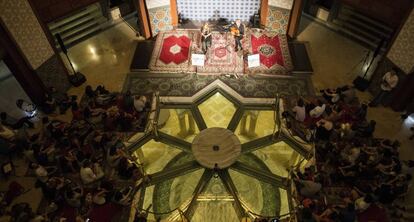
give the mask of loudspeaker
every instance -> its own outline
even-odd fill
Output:
[[[353,82],[353,84],[357,90],[364,91],[369,87],[370,81],[362,77],[358,76]]]
[[[64,54],[67,54],[67,50],[61,37],[59,33],[56,33],[55,35],[55,39],[56,38],[61,49]]]
[[[82,74],[78,72],[75,73],[75,74],[68,76],[68,78],[71,84],[76,87],[82,85],[85,81],[86,83],[86,77]]]

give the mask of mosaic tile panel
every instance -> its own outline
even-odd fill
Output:
[[[170,6],[168,5],[169,6],[165,6],[149,9],[148,8],[149,19],[150,21],[152,34],[155,36],[156,35],[161,31],[165,31],[172,30],[173,26],[171,25],[172,21],[170,10]]]
[[[413,42],[414,34],[414,9],[405,23],[389,52],[388,53],[387,57],[395,64],[405,72],[408,73],[414,71],[414,46]]]
[[[58,91],[65,92],[71,87],[66,74],[65,68],[59,61],[59,59],[57,55],[53,55],[53,56],[46,61],[46,62],[41,65],[35,70],[36,72],[39,76],[46,87],[55,87]]]
[[[289,21],[290,17],[290,10],[272,6],[269,6],[268,10],[268,14],[266,24],[267,28],[271,30],[280,34],[286,34]]]
[[[34,13],[33,12],[28,0],[0,0],[0,17],[2,21],[22,52],[33,69],[36,69],[49,59],[54,53],[54,52]]]

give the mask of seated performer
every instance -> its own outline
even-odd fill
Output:
[[[243,39],[244,35],[244,25],[242,24],[240,19],[237,19],[230,28],[231,33],[234,35],[235,39],[235,51],[237,52],[239,48],[239,46],[242,51],[243,49],[241,41]]]
[[[211,31],[208,22],[206,22],[201,29],[202,39],[202,48],[204,55],[207,51],[207,50],[211,45]]]

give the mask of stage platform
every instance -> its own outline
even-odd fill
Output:
[[[272,69],[267,69],[267,67],[250,69],[245,64],[242,68],[239,62],[243,62],[243,60],[239,61],[236,56],[236,52],[229,53],[229,55],[233,55],[237,65],[233,68],[230,66],[226,68],[225,60],[220,60],[220,57],[212,58],[217,53],[208,53],[206,63],[204,67],[197,67],[191,66],[189,58],[178,58],[184,61],[177,70],[174,63],[166,65],[157,61],[160,56],[165,56],[162,51],[162,48],[165,44],[159,40],[157,42],[153,40],[147,40],[145,41],[139,41],[136,47],[135,53],[131,63],[130,70],[132,72],[143,72],[143,71],[160,73],[156,64],[162,64],[162,72],[167,73],[185,73],[214,74],[235,74],[253,74],[257,75],[264,74],[279,74],[281,68],[277,67]],[[283,74],[312,74],[313,72],[312,66],[306,49],[306,42],[287,42],[286,38],[276,39],[276,40],[281,42],[286,41],[285,48],[281,47],[281,50],[275,52],[280,52],[279,58],[288,58],[288,62],[286,70],[282,69]],[[195,42],[197,42],[199,37],[194,31],[186,31],[185,35],[189,36],[188,40]],[[185,41],[187,39],[178,39],[174,42],[178,42],[191,51],[195,48],[191,44]],[[252,44],[245,47],[252,51]],[[171,35],[166,35],[167,38],[176,37]],[[238,72],[233,72],[238,66]],[[215,62],[219,64],[216,68]],[[175,47],[174,43],[169,43]],[[153,55],[153,53],[158,53],[157,55]]]

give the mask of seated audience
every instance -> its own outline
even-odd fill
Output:
[[[123,102],[123,103],[122,107],[123,111],[130,113],[132,113],[134,109],[134,97],[132,96],[130,91],[127,91],[124,96],[122,100]]]
[[[142,112],[144,110],[146,102],[146,100],[145,96],[140,96],[136,95],[135,97],[134,95],[134,107],[136,112]]]
[[[326,104],[324,104],[319,100],[318,99],[317,104],[313,109],[309,111],[309,115],[313,118],[318,118],[325,112]]]
[[[78,208],[81,207],[82,202],[83,190],[81,186],[77,185],[69,184],[66,188],[64,195],[65,200],[69,206]]]
[[[62,114],[66,109],[71,108],[72,114],[72,121],[49,120],[47,115],[43,116],[34,134],[24,128],[35,126],[29,121],[32,117],[25,117],[20,120],[14,120],[5,113],[1,113],[0,134],[0,154],[11,155],[16,151],[23,150],[26,158],[31,161],[29,167],[37,178],[36,187],[40,187],[47,205],[42,211],[42,216],[34,214],[28,217],[22,210],[21,215],[12,216],[11,220],[15,221],[22,215],[25,221],[51,221],[68,220],[85,221],[98,205],[113,204],[124,207],[130,207],[133,191],[136,189],[129,186],[137,182],[137,186],[148,182],[149,176],[144,176],[143,171],[134,164],[132,158],[122,151],[124,147],[123,142],[125,134],[118,131],[127,130],[133,132],[140,128],[141,124],[145,124],[147,114],[146,109],[149,105],[146,98],[138,95],[135,105],[133,98],[130,94],[126,96],[126,101],[131,98],[132,103],[127,104],[127,109],[120,105],[113,99],[119,94],[110,92],[103,86],[98,86],[95,91],[88,85],[85,90],[85,95],[78,104],[75,96],[70,97],[63,93],[58,93],[55,88],[50,89],[45,109],[48,114],[58,107]],[[119,179],[131,180],[123,182],[129,185],[118,183]],[[75,213],[73,215],[63,215],[62,211]],[[102,160],[106,160],[104,165],[98,164]],[[120,171],[116,174],[108,172]],[[122,93],[119,97],[125,97]],[[76,183],[80,179],[81,184]],[[3,212],[3,204],[0,211]]]
[[[30,165],[30,169],[34,170],[35,174],[39,180],[43,181],[43,182],[47,181],[49,177],[53,175],[53,174],[57,172],[57,168],[55,167],[50,166],[48,167],[44,167],[41,165],[35,163],[31,163]]]
[[[104,176],[104,171],[103,173],[102,169],[99,164],[95,163],[93,165],[90,161],[86,160],[83,164],[83,165],[80,169],[80,175],[81,179],[84,184],[90,184],[100,179]]]
[[[4,112],[1,112],[0,114],[1,124],[5,126],[9,127],[16,130],[21,128],[26,124],[29,128],[33,128],[34,126],[34,124],[33,123],[29,121],[32,117],[25,117],[18,119],[20,120],[15,120],[13,119]]]
[[[300,194],[304,197],[313,197],[321,190],[322,186],[320,183],[309,180],[295,180],[297,181],[300,188],[299,189]]]
[[[302,98],[298,99],[296,106],[292,109],[292,110],[295,115],[295,119],[300,122],[302,122],[304,121],[306,117],[306,113],[305,104]]]
[[[338,89],[324,89],[326,90],[321,90],[323,96],[325,100],[332,104],[338,102],[340,99],[340,90]]]

